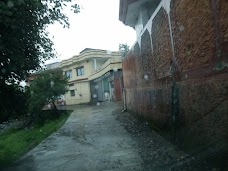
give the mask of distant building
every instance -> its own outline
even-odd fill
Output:
[[[33,81],[42,71],[42,70],[38,72],[31,73],[29,77],[27,77],[25,83],[26,81],[26,86],[30,86]],[[60,68],[60,66],[61,62],[54,62],[56,63],[51,63],[46,65],[46,68],[47,70],[51,69],[55,69]]]
[[[38,75],[40,73],[34,73],[30,74],[30,76],[26,78],[25,83],[26,81],[26,86],[28,86],[29,87],[33,81]]]
[[[119,80],[121,76],[122,66],[122,61],[121,56],[119,52],[112,52],[104,50],[86,48],[78,55],[66,60],[62,61],[60,66],[65,74],[69,79],[68,83],[69,91],[65,95],[66,104],[68,105],[86,103],[93,101],[117,100],[121,100],[120,93],[121,95],[121,83],[115,85],[115,80]]]
[[[54,63],[46,64],[46,68],[49,69],[54,69],[60,67],[61,63],[62,62],[56,62]]]
[[[68,78],[68,87],[69,91],[65,94],[63,98],[66,102],[67,105],[79,104],[83,103],[107,101],[120,101],[122,98],[122,60],[120,52],[115,52],[97,49],[86,48],[77,55],[69,59],[54,63],[46,65],[46,69],[56,69],[58,68],[62,70],[64,75]],[[26,80],[26,85],[29,86],[32,82],[40,73],[32,73]]]
[[[120,56],[116,56],[108,59],[99,69],[94,72],[89,76],[91,95],[92,101],[107,101],[105,100],[112,101],[120,101],[122,97],[122,60]]]

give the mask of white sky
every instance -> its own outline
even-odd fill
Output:
[[[136,39],[136,34],[133,28],[126,26],[121,22],[119,20],[119,0],[76,0],[76,3],[82,6],[80,13],[76,14],[72,12],[67,11],[70,23],[70,29],[64,28],[59,24],[57,23],[53,25],[49,26],[48,30],[51,36],[54,36],[53,40],[55,48],[59,56],[57,59],[53,59],[46,62],[46,63],[50,63],[67,59],[75,55],[79,54],[79,52],[86,48],[91,48],[109,50],[118,50],[119,43],[127,43],[131,47]]]

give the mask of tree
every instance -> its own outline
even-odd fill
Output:
[[[123,58],[124,57],[125,57],[129,51],[129,47],[126,43],[124,44],[119,44],[119,50],[121,53]]]
[[[0,96],[2,100],[0,106],[0,123],[8,120],[11,118],[17,118],[23,115],[25,115],[28,109],[27,100],[27,93],[25,93],[23,88],[17,85],[3,85],[6,87],[2,87],[0,88],[6,91],[0,91]]]
[[[65,94],[68,90],[67,89],[67,79],[63,74],[61,70],[55,70],[49,70],[41,72],[35,80],[31,83],[30,90],[30,110],[33,115],[37,115],[37,111],[39,115],[39,111],[47,104],[50,103],[53,105],[53,109],[55,113],[58,113],[57,110],[55,103],[59,98],[60,100],[60,96]]]
[[[44,61],[53,57],[55,57],[55,53],[53,50],[53,43],[48,36],[48,32],[46,31],[46,27],[50,24],[52,24],[57,21],[63,25],[63,27],[69,27],[68,17],[63,13],[63,9],[71,0],[12,0],[2,0],[0,3],[0,64],[1,68],[0,75],[0,80],[2,84],[6,81],[12,83],[24,80],[24,77],[28,74],[30,70],[35,70],[39,69]],[[79,12],[79,5],[72,5],[72,10],[73,8],[75,13]]]
[[[73,0],[1,0],[0,3],[0,88],[0,94],[4,94],[5,96],[0,96],[0,110],[8,107],[3,105],[5,100],[10,101],[13,95],[12,91],[17,92],[16,88],[12,85],[17,84],[27,76],[31,70],[38,70],[41,68],[41,64],[46,60],[52,58],[56,56],[56,54],[53,47],[53,43],[48,36],[46,29],[48,25],[57,22],[61,23],[65,27],[69,27],[68,17],[63,13],[63,9]],[[75,13],[79,12],[80,8],[76,3],[70,6]],[[11,92],[7,95],[9,88],[8,86],[11,86],[10,89]],[[10,108],[4,111],[10,112],[12,108]]]

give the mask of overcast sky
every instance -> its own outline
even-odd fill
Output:
[[[57,53],[58,51],[59,57],[56,59],[47,61],[46,63],[50,63],[58,61],[72,57],[73,55],[77,55],[81,51],[86,48],[90,48],[110,50],[118,50],[119,43],[126,43],[130,46],[132,46],[136,39],[136,34],[134,30],[130,27],[126,26],[121,22],[119,20],[119,0],[77,0],[75,2],[81,6],[81,12],[77,14],[67,11],[70,23],[70,29],[64,28],[58,23],[50,26],[48,29],[51,37],[54,36],[53,40]]]

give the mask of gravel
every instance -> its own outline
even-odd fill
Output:
[[[193,171],[200,171],[203,170],[212,171],[220,170],[215,168],[209,168],[208,164],[204,161],[198,161],[192,156],[182,151],[176,146],[170,143],[165,139],[157,133],[150,128],[148,122],[139,120],[138,118],[131,114],[127,112],[122,113],[120,109],[119,109],[112,113],[116,116],[117,120],[121,122],[121,124],[125,129],[131,136],[133,140],[131,145],[138,148],[138,152],[142,159],[143,163],[143,168],[145,171],[152,170],[162,170],[167,171],[165,170],[180,171],[186,170]]]
[[[16,119],[7,121],[0,124],[0,134],[1,134],[10,129],[17,129],[22,128],[29,124],[30,122],[31,121],[27,118],[22,118],[20,119]]]

